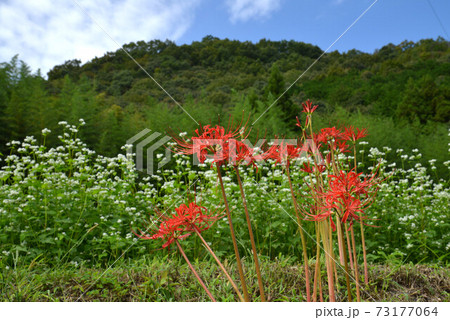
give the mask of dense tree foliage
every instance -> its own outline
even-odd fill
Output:
[[[389,44],[371,54],[353,50],[344,53],[334,52],[326,53],[303,77],[299,77],[323,52],[319,47],[296,41],[272,41],[263,39],[255,43],[208,37],[188,45],[178,45],[170,41],[141,41],[124,45],[124,49],[111,52],[82,65],[80,60],[71,60],[52,69],[45,80],[39,72],[33,74],[29,67],[16,56],[11,61],[0,64],[0,152],[7,153],[6,142],[13,139],[22,139],[27,135],[39,136],[42,128],[58,131],[58,121],[74,123],[83,118],[88,125],[81,134],[89,146],[106,155],[116,155],[127,139],[146,127],[163,133],[169,128],[185,131],[195,128],[196,124],[149,76],[153,77],[199,123],[228,119],[228,115],[241,118],[242,110],[251,114],[252,121],[264,114],[255,125],[256,131],[270,135],[294,133],[293,119],[298,112],[299,102],[310,99],[321,106],[318,110],[323,123],[339,120],[343,123],[351,118],[374,130],[379,135],[370,142],[398,147],[415,147],[419,135],[428,141],[421,143],[426,147],[445,139],[450,118],[450,43],[441,38],[422,40],[416,43],[406,41],[398,45]],[[444,144],[439,151],[430,151],[430,157],[447,157]],[[124,51],[125,49],[142,67],[137,65]],[[294,85],[281,97],[279,96],[295,81]]]

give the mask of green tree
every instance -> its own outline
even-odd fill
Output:
[[[267,84],[264,89],[264,95],[267,102],[274,100],[269,105],[273,104],[272,108],[281,112],[280,118],[287,121],[290,119],[295,118],[295,113],[294,106],[291,100],[291,91],[286,91],[285,84],[283,76],[277,66],[274,64],[271,69],[270,77]],[[271,94],[272,99],[268,99]]]
[[[433,120],[439,101],[439,90],[434,80],[431,76],[427,75],[420,79],[417,83],[411,78],[409,78],[405,89],[404,96],[397,109],[397,113],[399,117],[405,118],[412,122],[417,119],[421,124],[425,124],[429,120]]]
[[[47,95],[44,88],[44,80],[39,74],[33,75],[29,66],[15,57],[7,67],[9,79],[9,90],[10,96],[4,109],[4,119],[8,131],[7,140],[16,139],[22,139],[28,135],[39,135],[42,126],[46,126],[47,116],[44,111],[47,107]]]
[[[77,84],[66,74],[60,95],[55,100],[54,108],[56,117],[59,121],[66,121],[72,124],[77,124],[80,119],[83,119],[86,123],[86,127],[81,131],[81,136],[86,143],[92,148],[97,142],[99,138],[99,133],[97,125],[97,118],[96,118],[100,111],[100,107],[97,101],[96,96],[95,87],[92,83],[86,76],[82,76]]]
[[[64,64],[56,66],[47,73],[49,81],[54,80],[59,78],[63,78],[67,75],[68,75],[73,79],[78,79],[80,70],[81,62],[80,60],[76,59],[72,60],[67,60]]]
[[[99,117],[98,116],[97,128],[101,133],[98,141],[96,147],[99,153],[108,156],[112,156],[117,155],[120,151],[121,146],[125,145],[126,141],[123,139],[126,139],[123,134],[123,124],[124,112],[122,108],[117,105],[113,105],[107,109],[102,111]]]

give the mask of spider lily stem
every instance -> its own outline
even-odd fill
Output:
[[[340,264],[343,265],[344,265],[344,253],[345,249],[342,241],[343,239],[343,237],[342,232],[343,232],[341,228],[337,228],[337,236],[338,242],[339,256]]]
[[[359,273],[357,259],[355,243],[355,240],[353,226],[352,226],[350,230],[351,230],[351,237],[353,249],[354,270],[354,274],[356,283],[356,290],[357,298],[357,302],[359,302],[361,301],[360,296],[360,292]]]
[[[354,270],[353,257],[352,251],[352,247],[348,230],[348,228],[345,228],[346,238],[347,246],[348,250],[348,254],[350,265],[350,269],[353,270]],[[352,228],[351,225],[350,228]]]
[[[194,230],[205,246],[206,248],[213,257],[218,264],[219,266],[222,270],[230,283],[241,301],[243,302],[245,301],[239,290],[237,286],[223,265],[210,247],[204,239],[196,226],[194,226]]]
[[[217,172],[220,184],[225,206],[231,234],[233,244],[236,258],[237,265],[244,296],[245,301],[249,302],[250,300],[246,284],[245,277],[238,249],[237,242],[235,237],[234,228],[232,222],[231,216],[227,199],[222,178],[221,170],[220,165],[216,163]]]
[[[364,266],[364,278],[365,284],[367,287],[368,283],[368,272],[367,263],[366,248],[365,243],[364,230],[362,220],[362,215],[360,212],[360,219],[361,239],[363,252]]]
[[[335,302],[335,291],[333,275],[333,267],[332,246],[329,240],[329,231],[328,233],[329,226],[327,221],[319,221],[319,227],[321,235],[322,242],[325,253],[325,261],[327,273],[328,282],[329,300],[331,302]]]
[[[315,269],[313,287],[313,302],[317,302],[317,288],[319,285],[320,296],[322,296],[321,287],[320,261],[320,234],[318,226],[318,222],[315,223],[316,235],[316,258]]]
[[[298,210],[298,206],[296,198],[294,192],[290,175],[289,168],[289,163],[287,163],[286,168],[286,172],[288,179],[289,184],[295,212],[299,229],[302,245],[302,249],[304,261],[305,276],[306,288],[307,298],[307,302],[310,302],[311,300],[310,284],[309,273],[308,258],[306,244],[306,240],[303,231],[303,229],[300,216]]]
[[[190,262],[181,246],[178,241],[179,240],[175,240],[175,242],[180,252],[190,268],[194,275],[197,279],[202,287],[213,302],[216,302],[215,298],[213,296],[204,283],[194,268]]]
[[[368,283],[368,270],[367,263],[366,250],[364,232],[364,227],[362,221],[362,214],[363,213],[359,212],[360,222],[361,241],[362,245],[364,266],[364,278],[365,284],[367,287]],[[354,161],[355,173],[357,172],[357,168],[356,151],[356,147],[354,143],[353,147],[354,155]]]
[[[349,303],[350,302],[352,302],[352,298],[350,282],[349,273],[348,259],[347,254],[347,252],[344,248],[343,253],[344,262],[345,274],[347,288],[348,298]],[[341,222],[339,218],[337,220],[338,228],[342,229],[341,230],[341,235],[340,233],[342,243],[345,248],[345,240],[343,236],[344,232],[344,224],[342,223]]]
[[[243,204],[245,212],[248,229],[255,263],[255,267],[257,275],[259,288],[260,289],[261,303],[266,301],[263,283],[259,264],[258,255],[256,250],[256,246],[252,229],[251,222],[249,214],[245,195],[239,172],[238,166],[234,166],[236,173],[238,182],[240,189]]]
[[[334,280],[336,284],[336,291],[339,292],[340,290],[340,285],[337,270],[335,252],[334,254],[333,237],[333,230],[331,226],[331,222],[327,225],[329,234],[330,252],[330,262],[332,266],[334,274]]]

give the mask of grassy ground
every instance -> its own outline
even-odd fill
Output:
[[[3,268],[0,277],[0,301],[210,301],[198,284],[185,263],[172,257],[160,260],[144,259],[132,262],[122,262],[110,269],[100,268],[89,268],[72,264],[51,268],[38,263],[7,269]],[[370,284],[362,290],[362,301],[392,301],[405,302],[428,301],[433,302],[450,301],[450,268],[441,266],[409,265],[386,264],[388,265],[371,265],[369,271]],[[268,301],[304,301],[304,280],[301,268],[282,259],[277,259],[273,261],[263,261],[262,266]],[[218,301],[238,301],[231,287],[227,282],[216,265],[206,261],[202,262],[194,261],[193,263],[208,287]],[[253,295],[253,300],[259,301],[257,285],[250,262],[245,261],[249,290]],[[341,278],[337,300],[346,302],[345,281]],[[239,279],[233,263],[225,261],[227,268],[232,271],[233,279]]]

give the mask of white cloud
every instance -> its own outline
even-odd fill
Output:
[[[240,21],[244,22],[253,19],[258,19],[265,18],[269,17],[272,12],[277,10],[280,6],[281,0],[227,0],[226,2],[230,15],[230,20],[234,23]]]
[[[201,0],[121,0],[67,0],[63,1],[41,0],[8,0],[0,2],[0,62],[8,61],[16,54],[35,70],[40,67],[44,74],[55,65],[61,64],[70,59],[79,59],[85,62],[97,56],[101,56],[108,51],[116,51],[119,47],[77,6],[76,2],[120,45],[141,40],[148,41],[155,39],[166,39],[177,40],[185,33],[193,21],[194,11]]]

